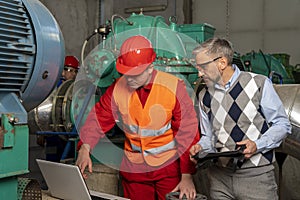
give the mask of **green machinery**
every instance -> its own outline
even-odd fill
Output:
[[[177,24],[175,17],[170,17],[168,22],[168,24],[162,16],[147,16],[142,13],[136,14],[134,13],[126,19],[118,15],[113,15],[110,22],[102,26],[98,29],[98,33],[102,35],[103,41],[91,52],[85,57],[82,54],[83,66],[79,80],[87,80],[89,81],[103,92],[108,86],[112,84],[115,79],[119,77],[119,75],[115,69],[115,61],[118,55],[119,49],[124,40],[133,35],[142,35],[148,38],[152,43],[157,54],[157,58],[154,63],[154,67],[159,70],[173,74],[183,79],[191,96],[194,96],[194,88],[197,84],[198,78],[198,72],[191,64],[193,60],[192,50],[200,43],[214,36],[215,28],[208,24]],[[80,84],[75,83],[74,89],[78,88]],[[78,111],[74,111],[73,113],[78,113]],[[76,101],[77,97],[72,100]]]
[[[243,61],[245,69],[245,71],[250,71],[255,73],[262,74],[272,79],[273,83],[278,84],[288,84],[295,83],[297,80],[297,73],[296,68],[290,65],[289,62],[289,55],[285,54],[266,54],[264,53],[260,50],[259,52],[255,52],[253,51],[244,55],[241,56],[241,60]]]
[[[94,84],[100,87],[107,87],[113,82],[118,75],[115,70],[115,60],[118,54],[119,49],[124,40],[131,36],[139,34],[148,38],[152,43],[157,54],[157,58],[154,64],[156,69],[174,74],[184,79],[187,83],[193,87],[197,79],[198,79],[197,72],[191,64],[192,54],[192,50],[200,43],[214,35],[215,28],[208,24],[182,24],[180,25],[176,23],[176,18],[170,17],[168,25],[163,17],[159,16],[154,17],[141,14],[143,13],[137,14],[134,13],[126,19],[117,15],[112,16],[112,21],[108,24],[102,26],[106,29],[100,29],[99,33],[104,35],[104,40],[88,55],[84,58],[82,55],[82,60],[84,59],[84,65],[86,74],[89,80],[101,80]]]
[[[0,134],[0,200],[12,200],[21,199],[27,195],[23,192],[28,189],[30,181],[20,178],[19,175],[28,173],[29,129],[27,118],[27,112],[40,104],[50,93],[55,85],[62,70],[64,55],[64,42],[58,25],[47,9],[37,0],[16,0],[12,1],[1,1],[0,6],[0,64],[0,119],[1,123]],[[39,196],[38,190],[32,190],[35,195]],[[42,93],[35,91],[44,91]]]

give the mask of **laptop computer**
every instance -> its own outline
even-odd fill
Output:
[[[112,200],[110,199],[117,200],[127,200],[129,199],[109,194],[89,190],[86,184],[78,166],[74,165],[67,164],[54,162],[38,159],[36,159],[37,162],[43,176],[49,189],[50,195],[56,198],[68,200]]]

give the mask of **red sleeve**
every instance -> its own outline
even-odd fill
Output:
[[[95,147],[98,142],[100,138],[104,137],[106,133],[114,127],[115,123],[115,119],[113,114],[116,110],[116,106],[114,101],[112,97],[112,95],[115,84],[112,84],[101,97],[100,99],[91,110],[87,117],[87,118],[84,124],[80,129],[79,135],[80,135],[81,142],[84,143],[89,144],[92,149]]]
[[[192,101],[188,93],[185,85],[183,81],[179,81],[176,94],[177,99],[175,107],[173,111],[172,128],[174,132],[178,147],[178,152],[180,156],[180,167],[181,173],[188,173],[192,174],[196,172],[195,164],[190,161],[189,150],[192,145],[196,144],[199,140],[200,136],[198,128],[198,121],[194,106]]]

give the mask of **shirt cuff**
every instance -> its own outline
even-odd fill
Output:
[[[264,151],[266,146],[267,146],[267,142],[265,140],[261,139],[254,141],[256,143],[257,153],[259,152],[263,152]]]

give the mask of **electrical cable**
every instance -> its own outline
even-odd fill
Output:
[[[113,16],[112,14],[111,21],[111,28],[114,40],[114,45],[115,43],[114,48],[115,52],[117,49],[117,43],[115,35],[114,26],[114,18],[117,17],[121,18],[122,20],[127,22],[129,26],[130,25],[133,25],[133,23],[129,21],[120,15],[116,14],[114,14]]]
[[[84,68],[84,54],[85,48],[87,44],[88,40],[90,40],[95,34],[99,33],[99,31],[100,27],[96,29],[95,29],[93,33],[85,39],[85,40],[81,49],[81,64]]]
[[[110,32],[103,29],[111,28],[114,40],[114,49],[116,52],[117,48],[117,43],[114,30],[114,22],[113,22],[115,17],[119,17],[120,18],[124,21],[128,23],[128,25],[132,25],[134,24],[123,17],[117,14],[113,14],[111,18],[111,27],[101,26],[94,30],[94,31],[91,35],[86,38],[83,44],[81,51],[81,63],[84,68],[84,53],[87,43],[92,37],[98,33],[99,34],[103,33],[103,38]]]

